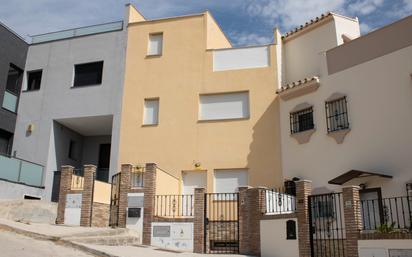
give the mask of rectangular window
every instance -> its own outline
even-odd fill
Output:
[[[347,106],[347,102],[346,97],[343,97],[338,99],[326,102],[325,105],[326,112],[327,124],[328,133],[331,132],[337,131],[350,128],[349,127],[348,115]]]
[[[290,122],[291,134],[313,129],[314,128],[313,115],[313,108],[311,107],[306,109],[291,113],[290,116]]]
[[[163,43],[163,33],[158,33],[154,34],[150,34],[149,37],[148,54],[146,54],[150,56],[153,55],[162,55]]]
[[[77,145],[75,141],[74,140],[70,140],[69,146],[69,150],[68,157],[73,160],[77,160]]]
[[[159,106],[159,99],[145,99],[144,106],[144,116],[143,125],[156,125],[158,124]]]
[[[40,88],[42,76],[42,70],[38,70],[36,71],[29,71],[27,74],[27,91],[30,91],[39,90]]]
[[[236,169],[230,170],[226,169],[224,170],[215,170],[214,175],[214,192],[217,193],[232,193],[237,192],[239,187],[248,185],[248,173],[246,169]]]
[[[75,65],[75,68],[74,83],[73,87],[80,87],[94,85],[99,85],[102,83],[103,61],[99,61],[99,62],[88,63],[84,64],[79,64]]]
[[[240,92],[238,93],[226,93],[220,94],[200,95],[199,120],[217,120],[234,119],[249,118],[249,92]]]
[[[6,87],[7,91],[16,95],[18,95],[20,90],[21,81],[23,72],[22,69],[21,69],[16,66],[12,64],[10,64],[7,78],[7,82]]]

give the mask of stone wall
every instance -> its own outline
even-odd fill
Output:
[[[110,205],[101,203],[94,202],[93,204],[92,223],[92,227],[108,227],[109,225],[109,221]]]

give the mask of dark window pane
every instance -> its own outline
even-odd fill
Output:
[[[42,74],[42,70],[38,70],[40,71],[34,71],[28,72],[28,78],[27,91],[38,90],[40,89]]]
[[[101,84],[102,80],[103,61],[99,62],[95,62],[93,63],[81,64],[75,65],[75,70],[74,87],[78,87],[92,85],[97,85]]]
[[[17,67],[11,64],[10,65],[7,80],[6,88],[8,91],[13,93],[17,95],[19,92],[21,83],[21,79],[23,71]]]
[[[305,109],[301,111],[295,112],[290,114],[290,116],[291,134],[292,134],[312,129],[314,128],[313,113],[313,111],[312,106],[311,108]]]
[[[68,157],[73,160],[77,160],[77,149],[76,149],[77,147],[76,142],[72,140],[70,140],[69,148],[69,152]]]
[[[11,153],[11,147],[13,134],[3,130],[0,130],[0,154],[6,155],[10,155]]]
[[[339,99],[327,102],[326,102],[325,106],[326,110],[326,116],[327,120],[328,132],[331,132],[349,128],[347,105],[346,97],[344,97]]]

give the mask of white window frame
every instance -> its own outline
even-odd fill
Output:
[[[161,56],[163,53],[163,41],[164,37],[163,32],[158,32],[156,33],[150,33],[148,39],[148,45],[147,52],[147,56]],[[158,41],[157,44],[160,42],[160,46],[161,47],[157,46],[157,49],[152,49],[152,42],[156,41],[151,39],[160,38],[160,41]]]
[[[160,98],[146,98],[144,99],[143,110],[143,126],[157,126],[159,123],[160,103]],[[146,104],[150,102],[156,102],[157,104],[157,111],[156,115],[151,119],[154,120],[156,121],[154,122],[148,122],[147,117],[148,113],[147,111],[148,109]]]
[[[212,93],[210,94],[199,94],[198,113],[198,121],[202,122],[207,121],[216,121],[235,120],[250,119],[250,95],[249,91],[237,91],[235,92]],[[230,116],[229,114],[225,114],[211,113],[210,111],[211,107],[209,110],[209,114],[203,112],[203,106],[207,106],[207,102],[206,104],[202,102],[202,98],[211,97],[221,97],[233,95],[242,95],[242,93],[246,95],[244,108],[241,109],[242,115],[234,115]],[[226,103],[222,102],[216,103],[222,106]],[[226,108],[223,107],[222,110]]]

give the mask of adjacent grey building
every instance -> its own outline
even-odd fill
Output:
[[[0,101],[1,105],[0,112],[0,154],[7,155],[11,155],[12,146],[17,114],[17,110],[25,65],[28,45],[23,39],[5,25],[0,22]]]

